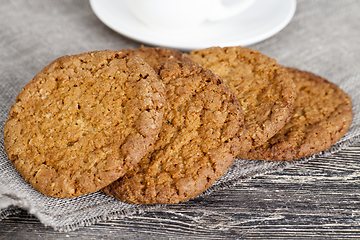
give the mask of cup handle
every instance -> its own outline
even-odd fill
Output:
[[[210,6],[213,8],[208,12],[210,13],[207,19],[211,21],[217,21],[225,19],[233,16],[245,10],[252,5],[255,0],[241,0],[237,3],[228,6],[224,6],[224,5],[221,0],[210,0],[211,2]]]

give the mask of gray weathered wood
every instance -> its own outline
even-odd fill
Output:
[[[339,239],[343,238],[360,239],[360,170],[360,142],[330,157],[319,158],[281,172],[260,176],[242,183],[229,189],[216,192],[208,196],[177,205],[167,206],[166,210],[135,215],[131,217],[99,223],[73,232],[63,233],[44,226],[34,217],[23,211],[17,215],[9,217],[0,222],[0,239],[129,239],[133,238],[148,239],[187,239],[191,238],[208,239],[242,238],[259,239],[289,238],[304,239],[312,238],[317,239]]]

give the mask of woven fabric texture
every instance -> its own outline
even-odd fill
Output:
[[[14,1],[6,0],[1,2],[0,13],[0,127],[2,131],[10,108],[21,88],[28,82],[45,66],[60,56],[80,53],[94,50],[111,49],[138,48],[141,43],[133,41],[111,30],[98,20],[90,8],[89,2],[81,0]],[[298,0],[295,16],[285,28],[273,37],[249,47],[276,59],[282,65],[312,72],[337,84],[352,97],[354,114],[353,122],[347,134],[329,150],[312,156],[310,158],[331,154],[359,140],[360,134],[360,90],[360,30],[360,1],[354,0],[331,1],[325,0]],[[69,231],[104,220],[124,217],[130,214],[148,211],[160,211],[168,206],[158,205],[145,206],[122,203],[99,192],[94,193],[72,199],[60,199],[47,197],[36,191],[17,172],[7,157],[3,145],[3,130],[0,134],[0,220],[18,212],[22,208],[33,214],[44,224],[60,231]],[[272,162],[237,160],[223,177],[212,187],[202,194],[198,198],[217,190],[227,188],[258,175],[278,171],[297,164],[305,164],[309,157],[291,162]]]

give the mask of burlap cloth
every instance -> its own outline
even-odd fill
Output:
[[[83,0],[70,0],[66,1],[48,0],[36,1],[18,0],[16,1],[2,1],[0,7],[0,127],[3,129],[10,107],[21,88],[38,72],[53,60],[63,55],[80,53],[92,50],[110,49],[137,48],[142,44],[126,38],[114,32],[101,23],[93,13],[88,2]],[[337,84],[352,97],[354,116],[352,125],[343,139],[329,150],[318,154],[323,155],[331,154],[359,140],[360,132],[359,120],[360,80],[360,1],[355,0],[330,1],[326,0],[298,0],[297,9],[294,17],[285,29],[271,38],[249,47],[260,51],[276,59],[281,64],[313,72]],[[69,231],[104,220],[124,217],[132,213],[165,209],[165,205],[139,206],[123,203],[98,192],[71,199],[60,199],[47,197],[36,191],[20,176],[6,156],[3,146],[3,131],[0,135],[0,220],[12,214],[16,214],[21,208],[36,216],[42,223],[60,231]],[[307,158],[291,162],[270,162],[237,160],[225,175],[211,188],[202,195],[237,184],[256,175],[278,171],[296,164],[306,164]]]

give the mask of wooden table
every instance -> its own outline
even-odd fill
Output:
[[[292,168],[280,172],[257,177],[225,190],[181,204],[170,206],[166,211],[158,212],[149,212],[122,219],[103,222],[71,232],[57,232],[50,228],[43,225],[34,217],[23,211],[0,222],[0,239],[148,239],[236,239],[240,238],[269,239],[279,238],[292,239],[360,239],[360,170],[360,142],[329,157],[318,158]],[[198,207],[200,200],[202,208]]]

